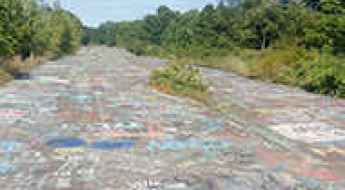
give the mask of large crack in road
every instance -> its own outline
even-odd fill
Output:
[[[297,190],[302,189],[345,190],[345,101],[306,93],[298,89],[250,80],[236,75],[215,70],[203,69],[204,78],[210,82],[215,109],[185,98],[169,96],[155,91],[148,86],[148,78],[151,70],[165,64],[161,60],[135,56],[123,50],[103,47],[89,47],[83,49],[76,55],[49,62],[32,71],[32,79],[24,81],[12,81],[0,90],[0,189],[47,190],[59,189],[82,190],[125,190],[129,189],[200,190]]]

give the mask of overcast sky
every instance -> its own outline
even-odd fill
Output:
[[[157,7],[161,5],[166,5],[176,10],[185,11],[191,9],[200,8],[209,3],[214,3],[219,0],[60,0],[62,6],[67,9],[71,11],[81,18],[84,24],[91,26],[97,26],[101,23],[108,20],[115,21],[132,20],[140,18],[149,13],[154,13]]]

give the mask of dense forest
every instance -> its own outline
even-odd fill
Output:
[[[84,44],[100,44],[123,47],[139,55],[151,55],[169,58],[177,62],[191,63],[234,71],[247,76],[264,80],[298,86],[313,92],[345,97],[345,2],[341,0],[311,0],[295,1],[283,0],[279,1],[261,0],[229,0],[222,1],[217,5],[208,5],[201,10],[193,10],[183,13],[172,10],[165,6],[159,7],[156,14],[148,15],[141,20],[129,22],[107,22],[96,28],[85,28],[85,34],[82,40]]]
[[[62,9],[58,2],[51,6],[46,4],[37,2],[36,0],[0,0],[0,84],[14,77],[28,67],[38,64],[41,57],[50,58],[55,58],[75,52],[80,47],[82,34],[82,24],[76,16],[69,12]]]

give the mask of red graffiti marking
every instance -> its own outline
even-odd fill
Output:
[[[288,155],[287,157],[284,153],[278,152],[276,152],[270,151],[264,148],[260,147],[259,146],[256,150],[256,155],[263,161],[265,165],[271,168],[275,167],[277,165],[281,164],[282,161],[287,160]]]
[[[5,118],[19,118],[25,116],[27,113],[27,111],[18,110],[14,109],[11,109],[7,110],[0,110],[0,117]]]
[[[164,133],[155,126],[148,125],[147,130],[147,132],[132,132],[120,131],[102,132],[101,132],[96,135],[104,137],[105,136],[115,138],[147,138],[152,139],[157,138],[164,137]]]
[[[73,121],[77,119],[84,122],[102,122],[111,120],[111,117],[105,114],[103,115],[101,115],[96,112],[90,111],[92,112],[85,112],[67,111],[62,111],[58,113],[57,112],[57,117],[66,121]]]
[[[209,112],[201,112],[201,115],[206,116],[211,116],[211,113]]]
[[[220,131],[216,133],[215,132],[215,136],[220,138],[227,139],[234,141],[241,142],[247,141],[250,137],[250,136],[247,132],[239,130],[234,130],[236,129],[229,127],[231,128],[223,128],[225,129]],[[257,140],[255,139],[250,139],[253,140]]]
[[[291,162],[291,158],[288,158],[283,154],[272,152],[270,152],[264,149],[258,147],[257,152],[257,156],[263,160],[265,165],[271,168],[279,164],[284,160],[290,160],[290,162],[287,162],[288,170],[294,174],[306,177],[311,177],[319,180],[330,181],[339,181],[343,180],[343,178],[339,176],[329,169],[325,168],[321,168],[315,169],[312,167],[312,163],[306,160],[303,160]]]
[[[319,168],[314,170],[312,169],[304,171],[302,174],[303,175],[307,177],[312,177],[320,180],[333,181],[337,181],[344,180],[339,176],[337,175],[332,171],[328,169],[324,168]]]

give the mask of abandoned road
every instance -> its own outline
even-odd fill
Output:
[[[137,57],[121,49],[102,47],[87,47],[81,49],[78,54],[49,62],[34,69],[29,80],[15,80],[0,89],[0,186],[2,190],[201,190],[345,190],[345,104],[344,100],[307,93],[299,89],[252,80],[230,73],[202,68],[203,76],[209,84],[215,105],[211,108],[187,98],[169,96],[158,92],[148,86],[150,71],[164,65],[166,61],[145,57]]]

